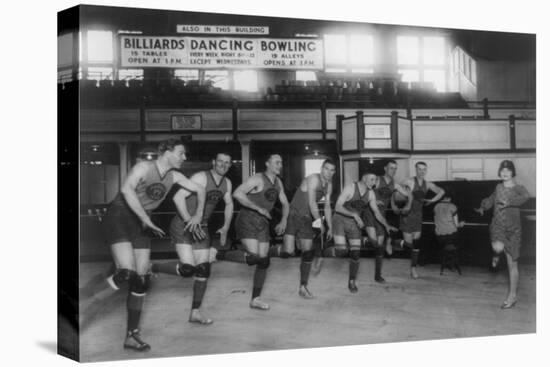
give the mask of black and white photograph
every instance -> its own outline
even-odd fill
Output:
[[[57,6],[48,16],[56,18],[56,105],[50,106],[56,115],[57,166],[57,215],[48,213],[57,232],[57,243],[47,244],[57,266],[56,285],[57,341],[38,341],[40,348],[78,362],[158,361],[196,364],[255,357],[255,365],[287,353],[283,363],[368,363],[369,351],[378,351],[373,364],[399,357],[400,364],[454,364],[460,359],[477,365],[476,353],[483,354],[482,362],[509,365],[536,360],[521,355],[522,345],[540,349],[543,244],[537,237],[537,195],[541,190],[541,109],[540,14],[533,26],[484,26],[479,23],[445,23],[451,9],[434,11],[434,22],[400,16],[384,18],[368,11],[369,4],[356,5],[359,16],[293,10],[285,1],[283,12],[257,11],[258,7],[207,7],[202,8],[185,3],[109,2]],[[35,270],[34,286],[40,288],[40,268]],[[431,11],[420,2],[417,13]],[[37,113],[29,104],[24,115]],[[323,361],[323,353],[337,353]],[[300,357],[289,361],[288,352]],[[32,304],[40,308],[40,296]]]

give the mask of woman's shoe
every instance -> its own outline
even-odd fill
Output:
[[[517,303],[517,299],[514,299],[514,300],[510,302],[506,300],[502,303],[501,308],[502,309],[508,309],[513,308],[516,304]]]

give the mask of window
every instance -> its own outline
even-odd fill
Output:
[[[186,81],[193,80],[199,80],[199,70],[195,69],[176,69],[178,70],[174,70],[174,76],[178,79]]]
[[[296,80],[303,81],[316,81],[317,79],[315,72],[311,71],[296,71]]]
[[[445,71],[440,69],[429,69],[424,71],[424,82],[432,82],[435,88],[438,92],[444,92],[445,90]]]
[[[332,73],[344,73],[348,72],[359,73],[372,73],[374,61],[374,41],[372,36],[368,35],[325,35],[325,71]]]
[[[407,82],[418,82],[431,83],[438,92],[445,92],[447,87],[446,72],[446,68],[447,60],[445,48],[445,38],[440,36],[398,36],[396,40],[397,44],[397,64],[402,67],[398,71],[402,76],[402,81]],[[455,53],[455,58],[451,59],[453,68],[458,67],[458,61],[463,61]]]
[[[88,35],[87,41],[88,59],[87,61],[90,63],[113,63],[113,39],[112,32],[108,31],[88,31],[87,35]]]
[[[459,49],[455,49],[453,56],[454,56],[453,61],[454,59],[453,66],[453,71],[454,73],[458,73],[459,71]]]
[[[347,61],[347,50],[346,35],[325,35],[325,65],[328,69],[330,65],[345,65]]]
[[[345,73],[346,71],[346,69],[342,68],[326,68],[325,71],[331,73]]]
[[[144,75],[143,69],[119,69],[118,72],[118,79],[120,80],[139,79],[143,79],[143,75]]]
[[[397,36],[397,60],[398,64],[403,65],[415,65],[419,64],[419,37],[403,36]]]
[[[204,76],[204,81],[211,81],[213,86],[223,89],[230,89],[230,85],[229,80],[230,78],[228,70],[206,70]]]
[[[87,79],[101,80],[106,79],[113,79],[113,69],[110,67],[89,67],[88,70],[88,74]]]
[[[477,76],[476,65],[476,61],[472,59],[470,59],[471,61],[471,66],[470,64],[471,70],[470,69],[471,75],[471,79],[470,77],[471,82],[475,85],[477,84]]]
[[[72,66],[73,44],[73,33],[69,33],[59,36],[58,37],[58,67],[63,67]]]
[[[233,72],[234,89],[243,91],[254,92],[258,91],[258,83],[257,72],[253,70],[249,70],[237,71],[237,70]]]
[[[423,65],[436,65],[440,66],[445,64],[445,43],[443,37],[423,37]]]
[[[72,69],[66,69],[62,70],[59,70],[57,73],[58,83],[63,83],[67,82],[72,81]]]
[[[369,68],[355,68],[351,70],[353,74],[354,73],[360,73],[364,74],[373,73],[373,69]]]
[[[373,51],[373,36],[357,35],[350,35],[350,62],[353,67],[362,67],[374,64]]]
[[[401,69],[397,71],[399,72],[398,73],[402,75],[402,81],[405,82],[411,83],[412,82],[419,82],[420,80],[420,75],[419,70],[413,69]]]

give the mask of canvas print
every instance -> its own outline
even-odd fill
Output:
[[[305,19],[82,5],[58,13],[58,60],[59,210],[58,351],[64,356],[85,362],[322,347],[536,333],[536,63],[535,34]]]

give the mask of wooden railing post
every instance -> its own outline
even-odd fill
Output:
[[[483,102],[483,107],[484,119],[488,119],[490,118],[489,114],[488,99],[489,98],[485,98],[481,101]]]
[[[515,151],[516,149],[516,134],[515,123],[516,119],[514,115],[509,115],[509,119],[510,139],[510,147],[512,151]]]
[[[390,137],[391,135],[391,150],[393,151],[397,151],[398,149],[398,112],[396,111],[392,111],[391,114]]]
[[[356,111],[357,125],[357,146],[359,151],[361,151],[364,147],[364,115],[363,111]]]
[[[234,141],[238,141],[238,109],[239,111],[238,99],[234,98],[232,104],[232,136]]]
[[[344,117],[344,115],[338,114],[337,116],[336,114],[336,118],[337,138],[337,150],[340,154],[342,151],[342,125]]]

